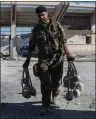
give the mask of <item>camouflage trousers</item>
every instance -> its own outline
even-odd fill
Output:
[[[59,91],[58,93],[58,88],[60,85],[60,80],[62,76],[62,74],[63,62],[57,63],[59,64],[54,67],[52,67],[52,66],[49,59],[45,59],[47,60],[39,60],[39,71],[40,75],[39,73],[41,83],[41,87],[42,101],[42,105],[45,106],[50,106],[51,100],[51,92],[52,90],[52,94],[53,96],[58,95]]]

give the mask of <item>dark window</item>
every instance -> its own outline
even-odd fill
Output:
[[[90,36],[86,36],[86,44],[91,44],[91,37]]]
[[[61,23],[65,26],[69,26],[65,28],[67,28],[73,30],[71,29],[76,30],[90,30],[90,17],[82,16],[65,16]]]

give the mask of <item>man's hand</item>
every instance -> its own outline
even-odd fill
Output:
[[[75,57],[74,57],[70,55],[68,56],[67,57],[67,61],[69,62],[75,60]]]
[[[23,63],[23,68],[28,68],[29,64],[29,60],[26,60],[24,64]]]

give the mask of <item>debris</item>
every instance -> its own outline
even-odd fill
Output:
[[[78,102],[77,101],[76,105],[80,105],[82,103]]]
[[[0,52],[0,58],[2,58],[3,60],[7,60],[11,57],[10,56],[9,54],[4,54]]]

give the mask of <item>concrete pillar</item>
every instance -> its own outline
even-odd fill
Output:
[[[12,3],[11,10],[11,34],[10,47],[10,58],[13,59],[13,45],[14,39],[16,36],[16,4]]]
[[[96,34],[95,36],[96,32],[95,25],[96,27],[95,14],[96,14],[95,11],[91,18],[91,25],[92,35],[91,36],[92,44],[95,44],[95,40],[96,36]]]

